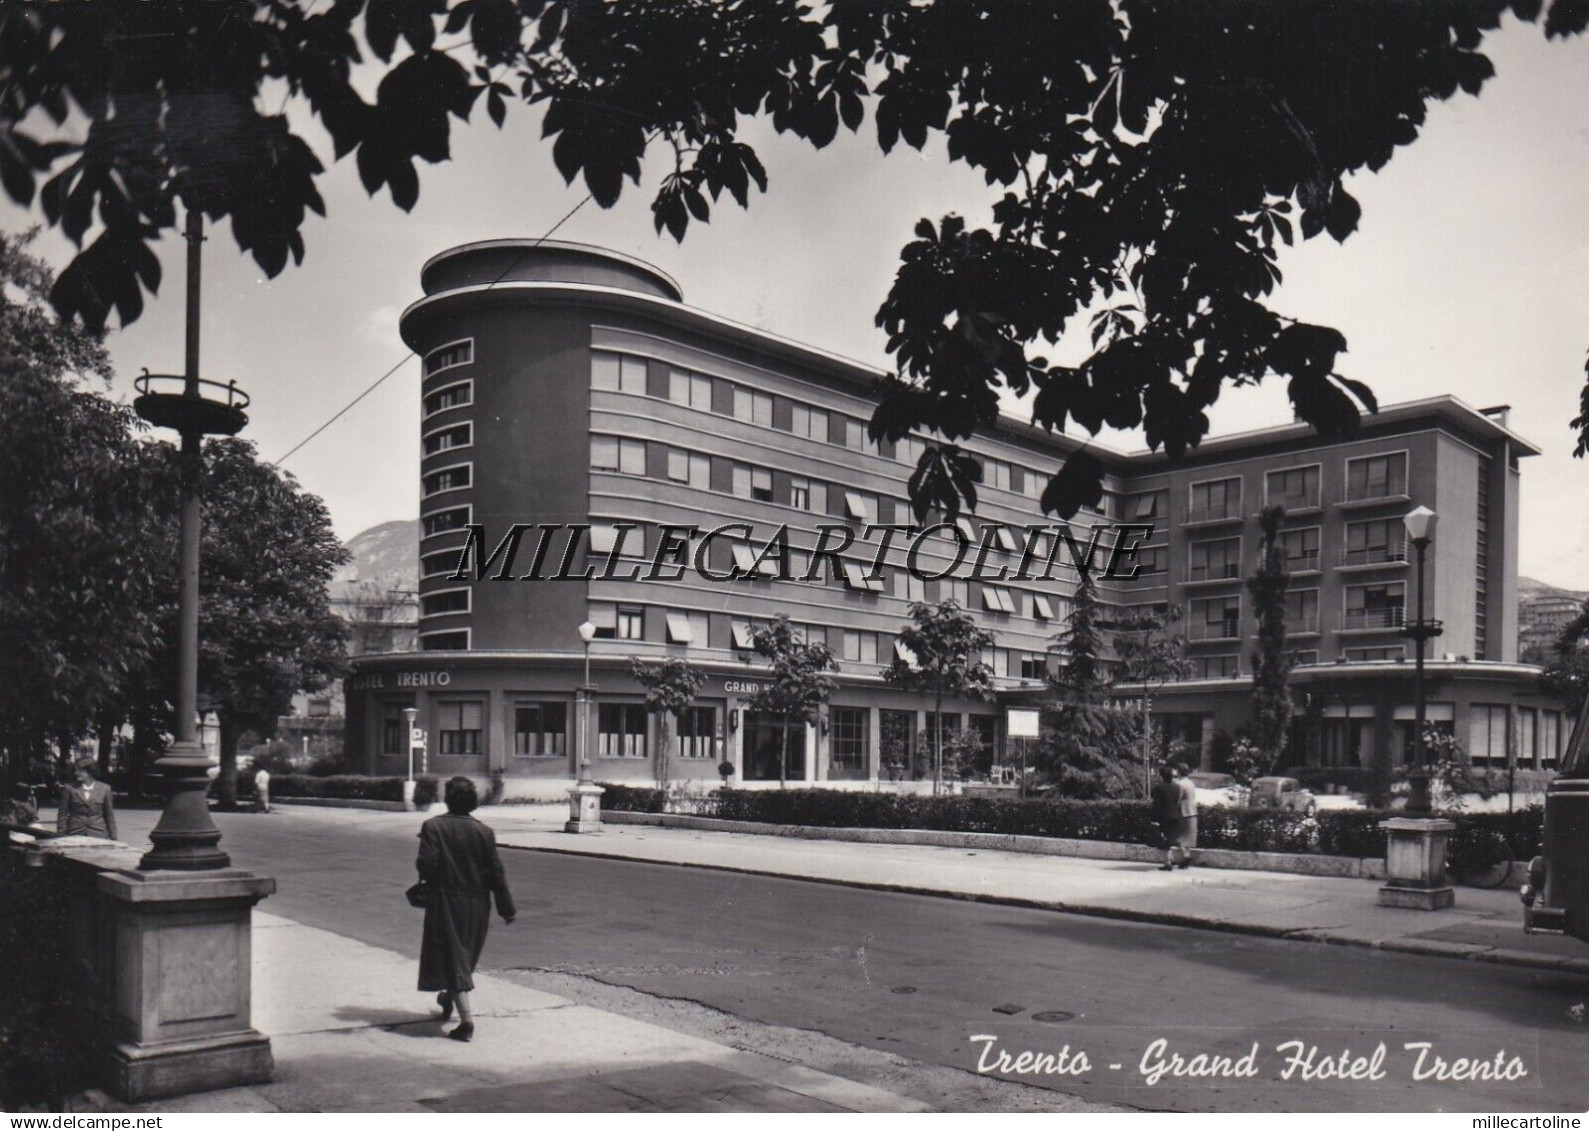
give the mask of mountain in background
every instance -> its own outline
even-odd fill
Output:
[[[400,590],[411,593],[417,590],[420,525],[418,518],[386,522],[364,530],[346,542],[345,546],[353,560],[338,570],[332,581],[333,598],[349,598],[360,592]]]
[[[1518,580],[1519,604],[1545,597],[1566,597],[1581,602],[1589,598],[1589,592],[1571,590],[1558,587],[1521,575]]]

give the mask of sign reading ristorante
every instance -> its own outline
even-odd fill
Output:
[[[346,690],[353,691],[392,689],[410,689],[449,686],[452,674],[446,670],[428,671],[413,671],[372,673],[350,677],[346,684]]]

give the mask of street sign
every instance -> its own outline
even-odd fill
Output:
[[[1007,710],[1007,718],[1006,735],[1011,738],[1037,738],[1040,734],[1040,716],[1037,710],[1011,708]]]
[[[420,728],[413,728],[411,731],[411,746],[418,748],[424,748],[426,745],[426,735],[424,730]]]

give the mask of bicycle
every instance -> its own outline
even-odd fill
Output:
[[[1500,888],[1511,878],[1515,855],[1506,837],[1495,829],[1456,817],[1457,827],[1448,844],[1446,867],[1454,879],[1469,886],[1485,890]]]

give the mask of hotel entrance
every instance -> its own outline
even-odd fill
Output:
[[[743,771],[745,781],[776,781],[780,779],[780,759],[784,736],[787,732],[787,763],[784,779],[791,781],[804,781],[806,777],[806,726],[802,721],[764,712],[747,711],[744,716]]]

